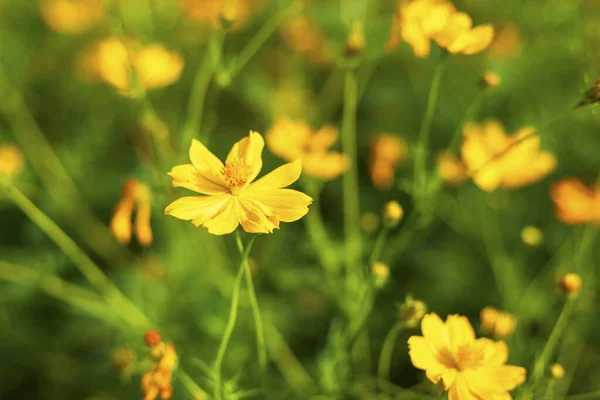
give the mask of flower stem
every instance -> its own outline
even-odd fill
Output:
[[[426,182],[427,153],[432,122],[439,94],[441,84],[441,80],[445,67],[445,61],[443,58],[438,64],[435,70],[428,96],[427,104],[424,116],[421,125],[419,135],[419,142],[416,151],[414,167],[414,183],[417,196],[422,195],[421,190],[424,190]]]
[[[355,69],[348,68],[345,73],[344,102],[342,128],[342,147],[343,151],[350,160],[350,168],[343,174],[344,210],[344,226],[346,253],[346,268],[350,270],[357,268],[360,261],[361,253],[360,216],[357,147],[356,130],[356,116],[358,101],[358,86],[356,73]]]
[[[251,272],[245,251],[239,231],[236,230],[236,243],[241,256],[244,257],[243,261],[245,269],[245,278],[248,291],[251,308],[255,325],[259,368],[264,379],[267,375],[267,355],[265,343],[264,330],[261,314],[254,286]],[[251,239],[253,242],[256,236],[254,234]]]
[[[380,260],[382,255],[384,246],[389,232],[389,227],[384,223],[379,233],[375,243],[371,254],[369,259],[369,263],[372,264]]]
[[[215,383],[214,388],[214,396],[215,400],[222,400],[222,371],[221,371],[224,358],[229,342],[234,330],[236,322],[239,303],[239,296],[248,256],[252,247],[255,237],[254,235],[251,239],[242,255],[238,272],[235,281],[232,296],[232,301],[228,321],[218,350],[213,369],[214,371],[214,379]]]
[[[403,322],[399,321],[391,327],[384,340],[381,351],[378,364],[378,378],[381,380],[389,380],[389,375],[391,363],[393,352],[398,335],[401,333],[405,326]]]

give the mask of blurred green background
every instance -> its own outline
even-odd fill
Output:
[[[556,385],[556,397],[600,390],[600,354],[597,279],[599,260],[597,226],[566,226],[555,219],[548,191],[552,182],[571,175],[593,183],[600,165],[600,118],[593,106],[570,111],[600,74],[600,3],[596,1],[534,0],[456,1],[454,5],[476,21],[516,30],[519,38],[474,56],[452,56],[448,62],[433,123],[429,160],[445,147],[480,90],[479,79],[487,69],[501,74],[501,86],[484,94],[475,119],[498,118],[510,133],[525,125],[541,126],[558,115],[562,116],[541,131],[542,147],[556,154],[559,166],[550,176],[527,188],[486,194],[470,182],[443,191],[435,203],[427,228],[397,226],[391,233],[381,259],[390,266],[390,281],[378,293],[368,322],[370,361],[358,363],[336,346],[335,322],[344,316],[327,289],[317,251],[302,220],[257,238],[251,255],[256,264],[255,279],[272,354],[286,354],[276,346],[283,339],[313,380],[303,392],[294,391],[282,376],[280,360],[270,363],[272,398],[376,398],[369,385],[384,336],[398,316],[397,305],[410,293],[439,315],[466,314],[477,328],[480,310],[489,304],[517,315],[518,331],[508,339],[511,363],[530,368],[547,339],[563,303],[553,281],[564,271],[578,272],[585,285],[553,360],[563,363],[568,376]],[[239,260],[232,236],[214,237],[188,223],[163,215],[166,204],[188,192],[170,187],[169,168],[187,160],[184,124],[195,77],[209,53],[210,28],[191,18],[177,2],[164,0],[129,0],[106,6],[106,15],[83,32],[69,34],[53,31],[41,16],[40,2],[0,0],[0,144],[17,144],[27,161],[15,184],[86,252],[176,347],[180,364],[192,379],[210,393],[210,377],[199,365],[212,363],[226,324],[233,280]],[[243,23],[226,32],[221,60],[226,66],[256,37],[265,33],[264,42],[228,85],[213,78],[207,90],[201,128],[196,132],[220,158],[251,129],[264,134],[282,111],[309,122],[315,129],[326,123],[341,124],[344,86],[342,63],[349,19],[364,16],[365,47],[358,71],[361,92],[357,120],[361,212],[379,212],[387,201],[398,200],[409,215],[414,207],[406,183],[412,178],[410,149],[416,140],[439,51],[436,47],[428,59],[417,59],[405,42],[392,52],[382,51],[390,31],[395,4],[390,1],[313,0],[295,9],[289,1],[265,1],[255,6]],[[141,332],[129,329],[113,314],[93,316],[56,298],[44,283],[51,275],[90,289],[69,258],[5,196],[0,202],[0,355],[0,399],[140,399],[139,378],[145,364],[129,379],[122,378],[112,365],[115,348],[128,347],[142,360],[145,349]],[[182,76],[173,85],[149,91],[146,100],[123,97],[109,84],[81,79],[77,59],[85,47],[117,29],[144,42],[158,42],[181,55],[184,61]],[[118,245],[107,228],[125,181],[132,176],[152,187],[152,246]],[[246,294],[242,293],[238,324],[227,353],[224,374],[233,393],[258,387],[253,326]],[[375,191],[368,174],[369,137],[380,132],[392,132],[409,142],[409,157],[397,169],[398,185],[388,191]],[[305,15],[322,32],[319,42],[331,56],[319,64],[292,50],[279,25],[295,14]],[[344,259],[342,185],[340,179],[324,184],[319,204],[337,259]],[[403,331],[396,345],[390,382],[405,389],[424,381],[424,374],[411,366],[405,342],[420,329]],[[142,118],[148,111],[148,101],[169,130],[168,142],[174,154],[170,165],[160,165]],[[534,248],[523,243],[519,234],[525,225],[535,225],[544,232],[544,243]],[[265,149],[265,172],[284,163]],[[174,400],[192,398],[176,376]],[[368,255],[377,233],[363,231],[363,247]],[[429,386],[415,391],[435,393]]]

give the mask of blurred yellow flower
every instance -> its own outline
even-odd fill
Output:
[[[497,73],[493,71],[486,71],[483,75],[480,82],[483,88],[494,88],[500,85],[501,81],[501,76]]]
[[[563,379],[565,375],[565,371],[562,365],[558,363],[554,363],[550,366],[549,370],[549,374],[551,378],[555,380],[559,380]]]
[[[528,225],[523,228],[521,232],[521,238],[524,243],[528,245],[533,247],[538,246],[542,243],[544,236],[543,232],[538,228],[532,225]]]
[[[351,160],[345,155],[328,149],[338,140],[338,129],[332,125],[327,125],[314,132],[305,122],[291,120],[286,117],[278,117],[266,135],[267,144],[271,152],[289,162],[301,158],[304,171],[311,176],[323,180],[331,180],[337,178],[349,168]]]
[[[519,51],[521,47],[521,36],[517,27],[511,23],[503,25],[496,34],[488,50],[488,55],[492,58],[503,60],[508,59],[516,55]]]
[[[582,287],[583,283],[582,279],[579,274],[573,273],[567,273],[560,278],[559,283],[560,287],[566,294],[570,295],[574,295],[579,293]]]
[[[405,299],[403,303],[399,307],[399,316],[401,321],[405,323],[408,327],[412,328],[416,327],[425,315],[427,311],[427,307],[425,303],[419,300],[414,299],[410,294]]]
[[[404,214],[404,210],[402,206],[396,201],[390,201],[386,203],[383,209],[383,216],[385,221],[390,224],[396,224],[403,218]]]
[[[461,159],[449,152],[443,151],[438,154],[437,162],[438,164],[438,173],[442,179],[452,185],[457,185],[467,180],[468,178],[468,171]]]
[[[453,54],[461,54],[470,55],[478,53],[486,49],[490,44],[494,36],[494,28],[490,25],[481,25],[473,28],[471,19],[467,14],[457,11],[449,1],[443,0],[413,0],[407,4],[401,5],[395,17],[392,29],[392,34],[386,46],[388,50],[394,48],[401,38],[409,44],[417,57],[424,58],[429,55],[431,46],[430,40],[434,40],[438,45]]]
[[[434,312],[424,316],[421,325],[423,336],[411,336],[408,341],[410,358],[415,367],[426,371],[427,378],[435,383],[441,382],[445,390],[449,391],[448,396],[449,400],[506,399],[511,398],[508,392],[525,381],[526,369],[517,366],[505,365],[508,357],[508,348],[503,341],[495,341],[485,338],[476,339],[473,329],[466,317],[457,315],[448,316],[445,323]]]
[[[124,185],[122,197],[115,209],[110,225],[111,230],[120,243],[126,245],[130,243],[132,234],[132,216],[135,208],[137,207],[137,211],[135,221],[133,225],[138,242],[143,247],[147,247],[151,245],[153,238],[150,222],[151,216],[151,194],[150,190],[147,186],[135,179],[131,178],[126,181]]]
[[[145,89],[151,89],[169,86],[178,80],[182,72],[184,63],[183,59],[177,54],[168,50],[160,44],[154,43],[138,47],[132,45],[129,52],[127,46],[118,38],[112,36],[102,40],[81,56],[79,60],[82,71],[87,77],[102,80],[117,88],[122,95],[129,96],[134,96],[136,87],[131,80],[131,66],[133,66],[140,84]]]
[[[369,170],[371,179],[375,187],[380,190],[388,190],[393,185],[395,178],[395,170],[398,163],[407,157],[407,147],[405,141],[396,135],[385,133],[374,135],[370,140]]]
[[[143,375],[141,382],[141,386],[143,393],[143,400],[154,400],[158,398],[165,400],[172,398],[173,393],[172,380],[172,376],[177,360],[177,355],[174,346],[169,343],[164,343],[161,338],[159,333],[155,331],[148,331],[145,336],[145,340],[155,361],[153,367]]]
[[[485,333],[498,337],[507,337],[513,334],[516,328],[517,323],[515,317],[511,314],[504,312],[488,306],[482,309],[480,313],[481,326],[481,330]]]
[[[174,167],[169,174],[175,187],[183,187],[206,196],[183,197],[173,202],[166,208],[165,213],[183,220],[191,220],[194,225],[206,227],[211,234],[221,235],[233,232],[240,223],[245,232],[262,233],[272,233],[274,229],[279,228],[280,222],[293,222],[303,217],[308,211],[308,205],[312,203],[312,198],[298,191],[284,188],[290,185],[299,178],[302,168],[300,159],[284,165],[254,182],[262,168],[262,151],[264,147],[264,140],[258,132],[250,132],[249,136],[237,142],[230,151],[224,164],[199,141],[193,139],[189,154],[192,163]]]
[[[265,3],[263,0],[179,0],[179,4],[186,15],[190,18],[201,23],[216,27],[220,25],[223,20],[233,24],[235,28],[242,26],[248,19],[250,15],[258,9]]]
[[[493,120],[489,120],[482,124],[469,123],[464,126],[464,139],[461,149],[462,159],[474,181],[482,190],[493,191],[499,188],[519,188],[535,182],[552,172],[556,166],[556,159],[552,153],[540,151],[540,136],[532,134],[535,128],[529,127],[522,128],[513,137],[508,137],[500,123]]]
[[[66,34],[75,34],[80,33],[88,29],[96,23],[104,18],[104,5],[102,1],[96,0],[42,0],[40,3],[40,10],[41,16],[44,21],[50,28],[56,32]]]
[[[16,146],[10,145],[0,145],[0,177],[4,176],[9,177],[16,175],[20,172],[24,165],[24,157],[22,153]]]
[[[280,34],[283,40],[290,49],[305,56],[309,62],[315,65],[321,65],[325,64],[332,59],[332,55],[324,44],[324,39],[320,30],[311,20],[304,16],[297,16],[284,22],[280,29]]]
[[[577,224],[590,223],[600,224],[600,186],[593,188],[586,186],[583,182],[576,178],[568,178],[557,182],[553,185],[550,191],[550,196],[555,204],[555,216],[562,222],[569,224]]]

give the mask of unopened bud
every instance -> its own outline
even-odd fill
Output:
[[[366,44],[363,27],[362,24],[354,24],[345,43],[345,51],[347,56],[351,57],[355,57],[360,55],[364,49]]]
[[[416,327],[420,322],[423,317],[427,311],[427,307],[424,302],[417,300],[413,299],[412,296],[407,296],[404,302],[399,306],[400,320],[402,321],[409,327]]]
[[[4,145],[0,147],[0,178],[4,176],[9,178],[15,175],[23,168],[24,162],[24,157],[21,151],[17,147],[10,145]]]
[[[480,81],[481,86],[485,89],[490,88],[494,88],[500,85],[501,81],[501,79],[500,75],[495,72],[491,71],[486,71],[488,72],[485,72]]]
[[[514,333],[516,326],[516,320],[513,315],[496,309],[492,307],[486,307],[481,310],[480,316],[481,324],[481,330],[486,333],[490,334],[497,337],[507,337]]]
[[[383,215],[385,222],[389,225],[394,226],[400,222],[404,215],[404,211],[401,205],[396,201],[389,201],[384,207],[383,211]]]
[[[162,339],[161,335],[158,331],[154,330],[149,330],[145,332],[144,336],[144,340],[147,346],[151,348],[153,348],[157,346],[161,343],[162,343]]]
[[[542,231],[537,227],[528,225],[523,228],[521,232],[521,238],[524,243],[530,246],[534,247],[540,245],[543,241],[544,236]]]
[[[556,380],[560,380],[564,378],[565,372],[565,371],[561,364],[555,363],[549,367],[549,374],[552,379]]]
[[[387,282],[389,278],[390,272],[389,267],[385,264],[380,262],[376,262],[371,265],[371,270],[374,280],[376,287],[382,288]]]
[[[588,90],[585,95],[583,99],[575,108],[579,108],[583,106],[600,102],[600,77],[594,83]]]
[[[578,293],[581,289],[582,285],[582,281],[581,277],[577,274],[573,273],[567,273],[560,279],[559,283],[561,288],[566,294],[570,295],[574,295]]]

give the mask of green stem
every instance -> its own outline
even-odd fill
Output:
[[[543,376],[547,366],[549,358],[556,347],[561,336],[567,326],[575,301],[573,296],[568,297],[550,336],[543,349],[542,352],[535,362],[531,379],[533,387],[535,386]]]
[[[214,390],[214,394],[215,400],[222,400],[222,366],[225,354],[236,324],[239,301],[239,297],[242,281],[245,271],[246,261],[252,247],[255,236],[253,236],[250,242],[247,246],[242,256],[239,269],[235,280],[232,297],[232,301],[228,320],[217,354],[214,364],[214,379],[215,383]]]
[[[359,267],[361,254],[360,214],[357,147],[356,128],[356,116],[358,101],[358,87],[356,73],[355,69],[347,69],[345,74],[344,106],[343,110],[342,133],[342,148],[344,153],[350,160],[350,168],[343,174],[343,184],[344,200],[343,204],[344,212],[344,220],[346,268],[350,271]]]
[[[180,380],[183,385],[193,397],[193,399],[204,399],[208,398],[208,393],[201,389],[189,376],[182,368],[178,368],[176,373]]]
[[[393,353],[396,341],[399,334],[401,333],[405,326],[404,323],[399,321],[394,324],[387,334],[384,340],[381,351],[378,364],[378,378],[381,380],[389,380],[389,375]]]
[[[462,119],[454,132],[448,147],[448,149],[451,153],[455,153],[460,142],[462,135],[463,128],[466,123],[473,120],[478,111],[484,96],[484,92],[479,92],[478,94],[469,106]]]
[[[421,190],[424,190],[426,183],[427,153],[432,122],[439,94],[441,83],[441,79],[446,65],[444,59],[440,61],[435,70],[428,96],[427,104],[424,116],[421,125],[419,135],[419,142],[416,151],[414,167],[414,183],[417,196],[422,194]]]
[[[235,233],[237,247],[242,257],[247,254],[243,261],[245,268],[245,278],[248,291],[251,308],[255,326],[259,368],[264,379],[267,375],[267,355],[265,343],[264,330],[261,314],[254,286],[251,272],[247,258],[248,254],[246,253],[242,242],[240,233],[237,229]],[[251,242],[255,241],[256,235],[252,235]],[[251,246],[252,242],[248,245]]]
[[[379,233],[373,248],[371,255],[369,259],[369,263],[372,264],[380,260],[382,255],[384,246],[389,232],[389,227],[386,226],[385,222]]]

